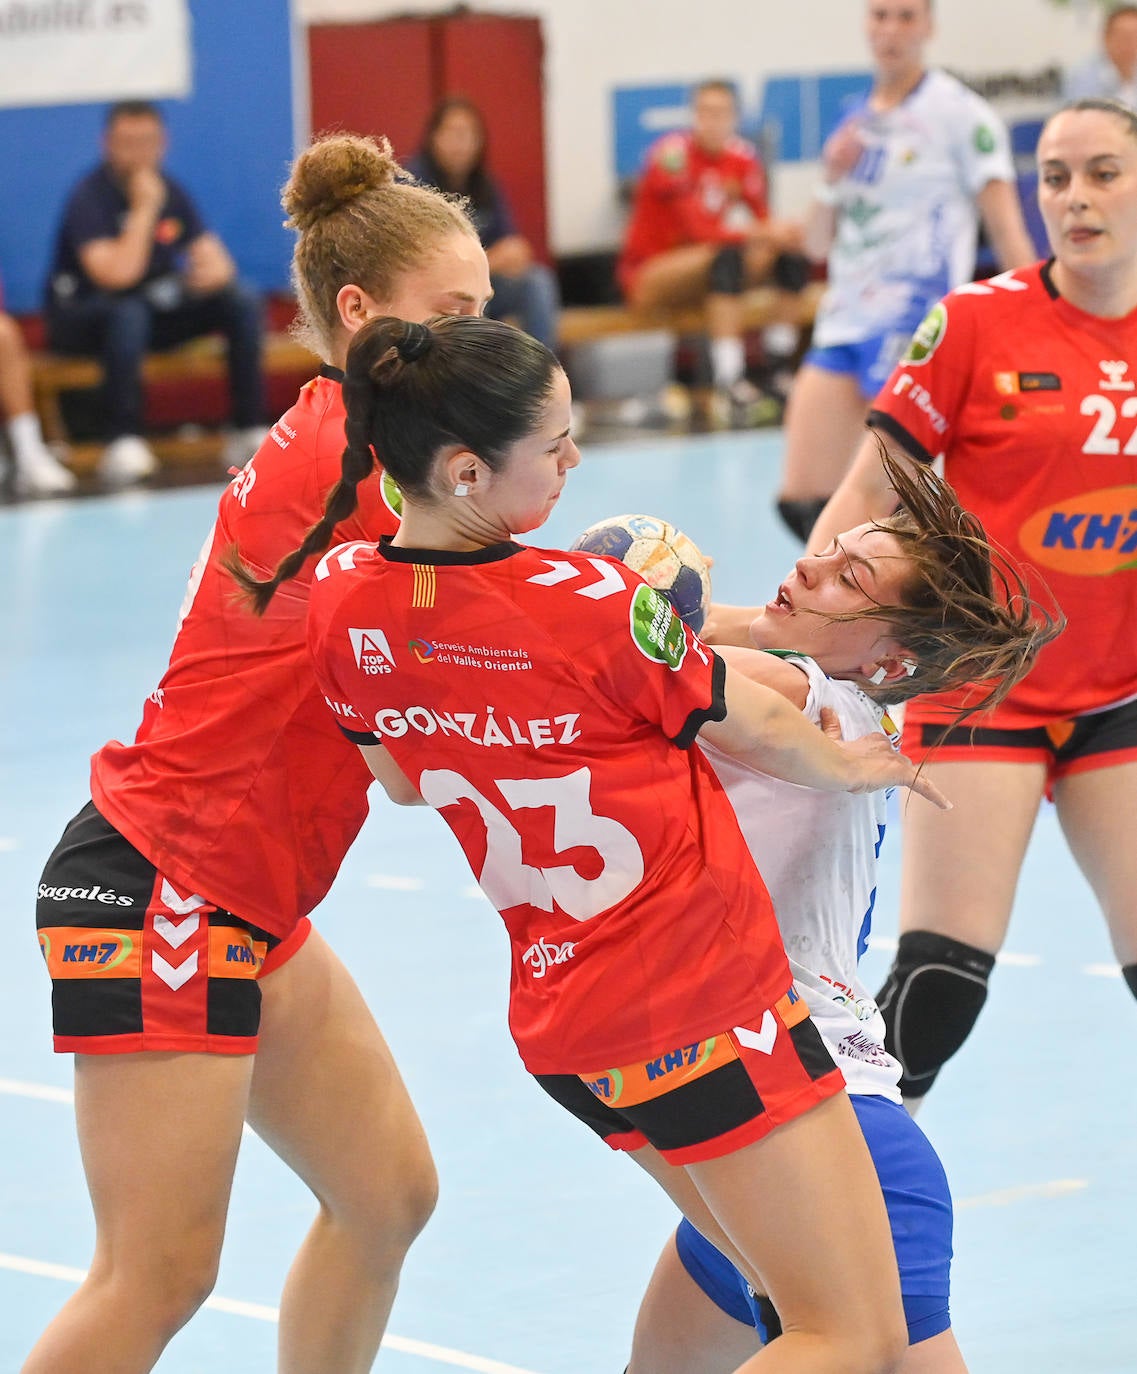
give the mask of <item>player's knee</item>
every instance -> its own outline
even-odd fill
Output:
[[[887,1028],[887,1046],[903,1067],[901,1090],[906,1098],[922,1097],[927,1091],[943,1064],[957,1052],[971,1031],[986,1000],[989,977],[995,961],[992,954],[971,945],[927,930],[902,933],[892,968],[877,997]]]
[[[791,533],[803,543],[807,542],[815,524],[827,502],[827,497],[796,500],[782,499],[777,500],[777,512],[782,522]]]
[[[708,286],[710,291],[717,294],[738,295],[744,291],[745,273],[742,251],[737,245],[726,245],[717,252],[711,263],[708,278]]]
[[[1137,964],[1130,964],[1122,967],[1122,975],[1129,989],[1135,998],[1137,998]]]

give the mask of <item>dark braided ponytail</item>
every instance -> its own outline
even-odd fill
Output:
[[[358,332],[349,347],[343,390],[346,418],[341,477],[327,497],[324,515],[308,532],[300,546],[281,560],[270,578],[261,580],[231,548],[222,560],[255,611],[262,615],[280,584],[296,575],[307,559],[328,549],[337,526],[357,509],[357,487],[382,464],[404,493],[426,504],[435,499],[430,482],[435,454],[448,445],[465,446],[493,470],[501,468],[508,448],[538,425],[544,402],[560,364],[548,349],[515,327],[481,317],[446,316],[420,324],[384,317],[371,321]]]

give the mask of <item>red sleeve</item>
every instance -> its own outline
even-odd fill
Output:
[[[595,637],[593,651],[596,655],[595,680],[601,692],[637,717],[653,723],[680,748],[690,747],[703,723],[725,717],[725,664],[682,623],[662,594],[636,579],[622,598],[612,598],[604,634]]]
[[[915,333],[907,351],[876,398],[869,414],[869,425],[889,435],[917,459],[930,463],[947,448],[954,426],[967,399],[975,367],[974,299],[969,296],[955,292],[934,306]]]

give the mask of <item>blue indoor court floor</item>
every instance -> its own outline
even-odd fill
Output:
[[[507,955],[504,935],[439,817],[373,800],[373,813],[315,921],[352,968],[390,1041],[431,1137],[443,1186],[437,1213],[410,1255],[378,1369],[403,1374],[458,1368],[494,1374],[620,1374],[640,1294],[674,1218],[667,1202],[637,1167],[609,1152],[528,1081],[506,1032]],[[1021,883],[1010,937],[980,1027],[929,1098],[920,1121],[943,1156],[957,1202],[954,1325],[972,1374],[1130,1374],[1137,1370],[1137,1291],[1132,1254],[1137,1210],[1137,1009],[1118,974],[1099,914],[1048,810],[1041,816]],[[0,908],[5,930],[0,989],[0,1374],[12,1374],[89,1260],[93,1232],[70,1111],[71,1061],[50,1051],[49,989],[35,940],[33,901],[38,874],[63,825],[86,799],[88,755],[109,737],[129,738],[165,663],[187,574],[211,521],[217,490],[199,487],[0,507]],[[558,546],[601,516],[638,509],[670,518],[714,556],[718,600],[766,600],[791,565],[796,548],[769,515],[782,436],[773,431],[589,446],[551,522],[533,541]],[[243,1146],[216,1295],[171,1345],[157,1368],[164,1374],[269,1374],[275,1367],[275,1308],[286,1269],[313,1213],[304,1188],[251,1134]],[[883,974],[896,924],[897,836],[886,839],[868,984]]]

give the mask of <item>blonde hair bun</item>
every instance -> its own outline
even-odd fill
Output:
[[[289,218],[286,226],[302,232],[361,196],[405,175],[396,160],[387,137],[368,137],[345,133],[334,133],[320,137],[298,157],[281,195],[281,203]]]

